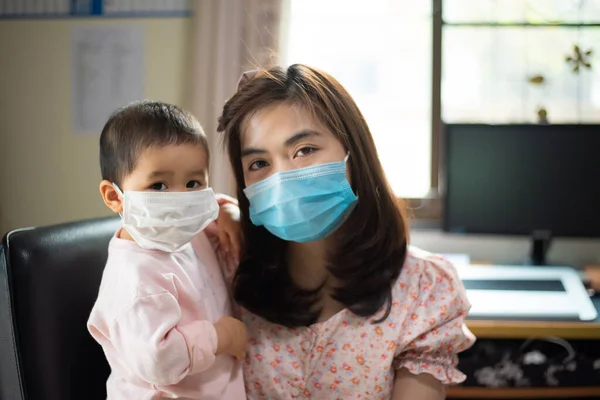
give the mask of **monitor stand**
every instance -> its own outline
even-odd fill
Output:
[[[531,245],[530,255],[528,259],[526,264],[536,266],[534,265],[543,266],[548,265],[546,256],[549,248],[551,244],[552,236],[551,231],[545,230],[537,230],[532,232],[531,239],[532,240]]]

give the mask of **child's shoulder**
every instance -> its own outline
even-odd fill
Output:
[[[109,296],[121,296],[132,299],[139,296],[155,294],[166,290],[171,291],[173,284],[169,278],[170,272],[174,271],[175,264],[170,254],[160,251],[143,249],[133,241],[113,237],[109,243],[108,256],[102,279],[101,295],[104,288]]]
[[[120,266],[126,266],[126,271],[134,271],[138,269],[145,269],[157,264],[161,264],[170,258],[168,253],[157,250],[150,250],[141,248],[137,243],[131,240],[124,239],[114,236],[109,243],[107,263],[105,269],[124,269]]]
[[[191,244],[198,261],[202,263],[215,263],[220,264],[219,255],[220,244],[218,234],[207,228],[198,234],[192,239]]]
[[[218,236],[218,231],[214,223],[205,228],[205,230],[195,237],[192,243],[195,252],[200,262],[206,265],[214,265],[219,267],[228,286],[230,286],[239,263],[238,259],[233,253],[225,251]]]
[[[205,252],[214,253],[213,240],[218,240],[218,234],[215,227],[214,229],[214,224],[210,224],[209,226],[199,233],[192,238],[191,244],[194,249],[200,252]]]

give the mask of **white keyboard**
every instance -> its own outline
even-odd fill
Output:
[[[474,266],[456,265],[460,277],[465,285],[468,297],[472,305],[469,315],[470,319],[508,319],[541,320],[571,320],[588,321],[595,320],[598,314],[581,280],[579,273],[571,267],[517,266]]]

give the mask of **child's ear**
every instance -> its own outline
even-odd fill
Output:
[[[99,189],[103,200],[107,207],[116,213],[120,213],[123,211],[122,198],[115,188],[111,182],[107,180],[103,180],[99,185]]]

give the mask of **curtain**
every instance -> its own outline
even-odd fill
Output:
[[[243,71],[276,63],[279,49],[280,26],[284,0],[196,0],[194,4],[192,35],[191,71],[188,108],[199,120],[207,135],[211,153],[210,184],[216,192],[235,195],[235,187],[226,153],[223,151],[221,137],[216,131],[218,118],[226,101],[235,92],[238,79]]]

